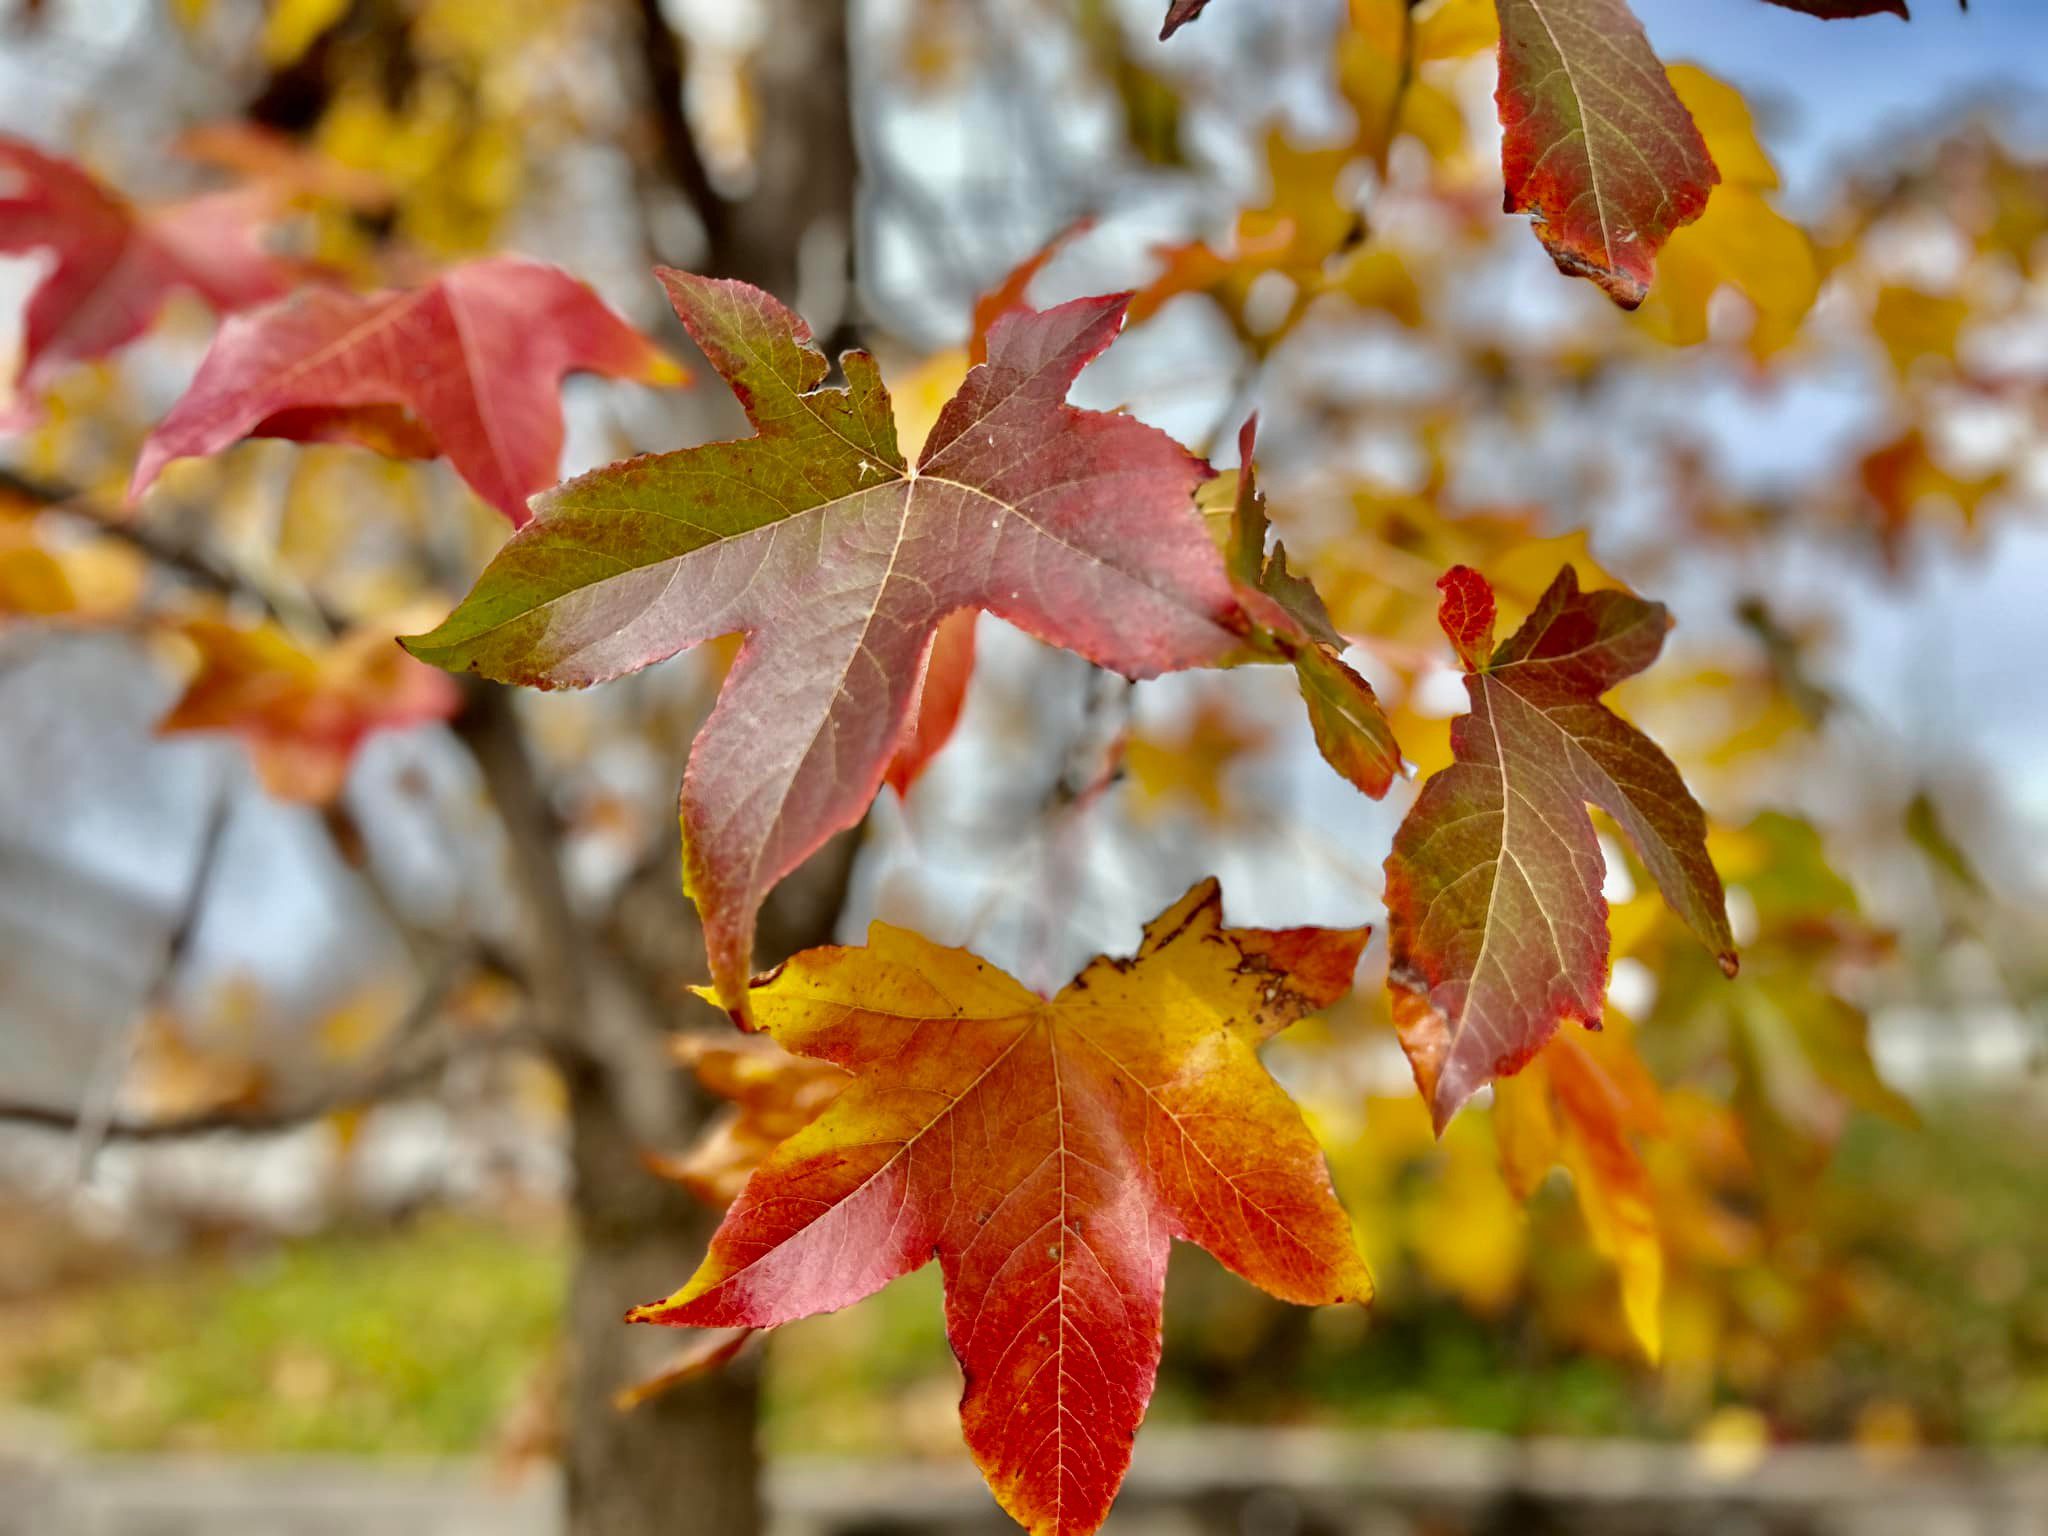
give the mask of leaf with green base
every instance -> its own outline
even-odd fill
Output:
[[[1127,299],[1118,295],[1007,315],[990,330],[987,355],[938,419],[914,468],[899,451],[890,400],[870,355],[846,354],[844,388],[822,388],[829,366],[794,313],[752,287],[663,269],[660,275],[686,327],[748,411],[756,436],[616,463],[535,498],[535,520],[507,543],[447,622],[405,643],[414,654],[447,668],[544,688],[583,686],[623,675],[722,634],[746,637],[716,706],[694,744],[680,797],[686,883],[702,912],[713,979],[728,1005],[744,1011],[756,914],[767,892],[824,841],[863,815],[906,731],[934,634],[949,614],[978,607],[1131,678],[1223,662],[1241,650],[1248,623],[1191,501],[1209,468],[1163,434],[1130,418],[1066,405],[1073,379],[1119,332]]]

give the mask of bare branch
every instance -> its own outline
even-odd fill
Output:
[[[386,1102],[432,1089],[449,1067],[460,1060],[505,1049],[533,1047],[533,1037],[521,1030],[438,1041],[423,1049],[419,1037],[440,1015],[457,983],[468,973],[474,954],[464,953],[431,978],[392,1035],[393,1044],[383,1061],[370,1069],[293,1101],[270,1108],[210,1110],[184,1116],[146,1120],[108,1118],[97,1132],[108,1142],[161,1142],[217,1135],[268,1135],[292,1130],[341,1110]],[[0,1124],[76,1134],[84,1127],[86,1110],[0,1099]]]
[[[142,1027],[150,1012],[165,1005],[199,930],[218,867],[234,799],[226,777],[217,785],[179,908],[166,938],[156,971],[140,999],[127,1026],[102,1051],[77,1119],[74,1171],[80,1182],[87,1178],[112,1125],[121,1084],[127,1075]]]
[[[89,525],[96,533],[129,546],[159,568],[207,592],[259,605],[268,615],[291,628],[315,627],[330,633],[349,627],[347,617],[310,598],[281,592],[213,552],[170,537],[148,522],[101,506],[73,487],[32,477],[0,465],[0,496],[9,496]]]

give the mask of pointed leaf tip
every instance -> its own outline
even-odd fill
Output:
[[[1561,272],[1590,279],[1626,310],[1640,306],[1650,289],[1655,255],[1674,230],[1699,218],[1720,175],[1696,125],[1675,92],[1627,0],[1497,0],[1501,24],[1497,104],[1503,135],[1504,211],[1534,214],[1537,235]]]
[[[1489,581],[1472,567],[1458,565],[1445,572],[1436,585],[1442,595],[1439,606],[1439,623],[1467,672],[1482,670],[1493,650],[1497,603]]]

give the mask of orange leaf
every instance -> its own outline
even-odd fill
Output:
[[[1193,1240],[1273,1295],[1307,1304],[1365,1301],[1372,1287],[1319,1150],[1297,1108],[1258,1062],[1262,1041],[1347,990],[1365,930],[1234,930],[1222,926],[1219,888],[1207,880],[1154,921],[1134,960],[1099,959],[1049,1001],[971,955],[877,923],[866,947],[810,950],[753,985],[753,1016],[786,1048],[848,1070],[856,1079],[822,1116],[771,1154],[726,1217],[700,1270],[680,1292],[630,1314],[636,1320],[700,1327],[767,1327],[844,1306],[937,1257],[945,1275],[949,1339],[967,1377],[961,1413],[968,1444],[1002,1506],[1040,1536],[1093,1532],[1109,1512],[1154,1382],[1169,1239]]]

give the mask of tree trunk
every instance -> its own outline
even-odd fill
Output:
[[[666,1033],[689,1020],[725,1027],[682,990],[705,975],[700,927],[678,885],[671,856],[626,893],[606,930],[603,955],[576,957],[587,1016],[579,1030],[606,1036],[565,1067],[574,1179],[573,1226],[578,1246],[569,1301],[564,1453],[567,1527],[570,1536],[757,1536],[763,1527],[759,1448],[760,1349],[624,1414],[611,1401],[617,1391],[656,1372],[693,1337],[688,1332],[624,1325],[627,1308],[671,1293],[693,1273],[718,1216],[644,1169],[642,1150],[679,1150],[701,1131],[708,1107],[666,1056]],[[724,198],[711,187],[682,110],[683,55],[657,0],[641,0],[637,41],[665,179],[697,207],[706,234],[706,271],[753,282],[798,307],[823,336],[840,330],[848,312],[856,164],[845,5],[842,0],[769,0],[764,44],[752,65],[762,133],[753,184],[744,198]],[[761,916],[757,958],[767,964],[832,937],[854,845],[848,836],[837,840],[777,889]]]
[[[618,1111],[613,1086],[596,1070],[574,1073],[567,1085],[575,1183],[574,1224],[577,1246],[567,1321],[571,1352],[566,1391],[565,1485],[569,1530],[576,1536],[743,1536],[762,1529],[758,1448],[759,1354],[753,1350],[720,1371],[686,1383],[626,1413],[612,1405],[615,1391],[655,1372],[690,1336],[680,1331],[623,1325],[626,1308],[670,1294],[693,1272],[716,1216],[682,1191],[650,1176]]]

